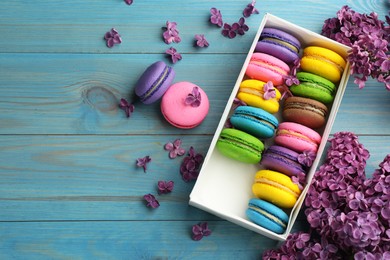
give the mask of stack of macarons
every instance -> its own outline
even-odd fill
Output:
[[[162,114],[166,120],[168,122],[175,127],[183,129],[190,129],[200,125],[207,115],[209,110],[209,101],[206,93],[200,87],[193,83],[185,81],[179,82],[172,84],[175,77],[175,72],[173,68],[167,65],[162,61],[157,61],[150,65],[143,73],[138,80],[135,86],[135,93],[139,100],[144,104],[151,104],[161,99],[161,103],[160,105]]]
[[[221,154],[244,163],[258,163],[259,168],[255,175],[252,190],[253,197],[248,204],[246,215],[252,222],[276,233],[282,233],[286,230],[289,219],[288,214],[297,202],[303,188],[301,184],[297,184],[292,180],[304,177],[310,168],[312,160],[316,157],[321,141],[321,128],[325,125],[330,104],[332,103],[336,92],[336,84],[340,80],[346,61],[339,55],[331,50],[322,47],[312,46],[302,48],[299,40],[294,35],[279,28],[264,28],[246,69],[244,78],[240,84],[236,97],[244,106],[232,106],[227,123],[221,133],[216,145]],[[293,96],[282,100],[282,95],[277,87],[285,84],[286,79],[290,77],[297,63],[296,61],[300,61],[300,70],[296,75],[300,83],[289,87]]]

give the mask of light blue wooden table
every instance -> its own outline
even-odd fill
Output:
[[[223,38],[219,29],[208,23],[210,7],[221,9],[225,21],[231,23],[238,20],[249,0],[187,1],[134,0],[134,5],[128,6],[121,0],[50,1],[1,0],[0,6],[0,259],[256,259],[264,250],[278,246],[276,242],[188,205],[189,195],[195,182],[184,183],[179,173],[179,167],[183,157],[170,160],[163,145],[180,137],[186,150],[192,145],[199,152],[205,155],[231,90],[235,82],[263,15],[268,12],[313,31],[320,32],[324,19],[334,16],[345,3],[360,12],[377,12],[382,20],[389,9],[388,0],[258,1],[256,6],[261,12],[246,19],[250,29],[246,35],[232,39]],[[180,44],[172,44],[184,58],[173,66],[177,73],[175,81],[191,81],[203,87],[209,96],[211,104],[210,113],[202,125],[192,130],[178,130],[166,123],[160,113],[159,105],[137,105],[130,119],[116,106],[120,98],[130,96],[137,78],[148,65],[157,60],[169,61],[163,53],[169,46],[162,41],[162,28],[167,20],[177,22],[182,40]],[[332,131],[351,131],[359,135],[360,141],[372,152],[366,172],[371,173],[390,150],[390,93],[375,81],[369,81],[365,89],[361,90],[350,80]],[[147,208],[142,198],[147,193],[156,194],[157,180],[173,180],[176,186],[171,194],[158,196],[161,206],[154,210]],[[201,221],[208,221],[212,235],[197,242],[191,239],[191,226]],[[106,47],[102,36],[114,26],[122,36],[123,42],[111,49]],[[205,34],[210,44],[209,48],[200,49],[192,47],[194,34]],[[148,155],[152,158],[146,173],[135,166],[136,159]],[[305,229],[306,221],[302,213],[293,230]]]

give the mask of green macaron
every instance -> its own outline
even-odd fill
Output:
[[[261,155],[264,149],[264,144],[257,138],[247,133],[236,129],[226,128],[222,130],[218,140],[216,146],[220,153],[228,157],[236,160],[241,162],[254,164],[259,163],[261,159]]]
[[[336,88],[335,84],[328,80],[318,75],[306,72],[298,72],[296,76],[300,83],[301,84],[291,86],[290,91],[296,96],[304,97],[314,99],[325,104],[328,104],[332,102],[334,98],[336,92]]]

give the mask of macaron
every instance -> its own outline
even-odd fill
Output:
[[[318,75],[306,72],[299,72],[295,75],[301,84],[290,86],[290,90],[294,95],[314,99],[325,104],[329,104],[333,101],[336,92],[336,88],[335,84],[328,80]]]
[[[317,152],[319,145],[321,141],[321,135],[314,130],[301,124],[296,123],[292,122],[283,122],[279,124],[274,140],[274,143],[278,145],[286,147],[295,151],[301,153],[305,151],[310,151]]]
[[[281,97],[280,91],[274,87],[275,97],[270,98],[266,99],[264,95],[264,86],[266,83],[262,81],[252,79],[248,79],[241,82],[240,87],[237,94],[237,98],[244,102],[248,105],[264,109],[266,111],[272,114],[279,112],[279,105],[280,107],[279,101]]]
[[[276,117],[262,109],[254,107],[248,106],[238,106],[234,111],[230,119],[231,124],[236,128],[243,131],[255,136],[261,139],[265,139],[274,136],[276,129],[278,126],[278,120]]]
[[[263,53],[253,53],[249,63],[246,70],[246,75],[251,78],[259,80],[265,82],[271,81],[275,86],[282,85],[284,81],[284,77],[285,77],[289,74],[290,70],[289,66],[283,61],[271,55]]]
[[[344,58],[336,52],[326,48],[317,46],[309,46],[304,49],[302,58],[300,64],[302,70],[308,72],[318,75],[327,79],[335,83],[339,81],[346,65],[346,62]]]
[[[293,62],[300,57],[298,56],[301,46],[301,45],[298,39],[292,35],[282,30],[276,28],[272,28],[268,27],[269,28],[264,28],[260,36],[260,39],[257,44],[255,48],[255,52],[259,52],[266,53],[278,58],[288,64],[294,63]]]
[[[160,99],[171,85],[172,82],[175,76],[175,72],[172,67],[168,66],[162,61],[157,61],[149,66],[143,73],[136,83],[135,88],[135,93],[138,97],[141,102],[145,104],[150,104]]]
[[[289,219],[288,215],[280,208],[269,202],[259,199],[251,199],[248,204],[248,209],[246,210],[246,214],[249,220],[260,226],[269,230],[275,233],[280,234],[284,233],[287,227]]]
[[[289,176],[296,176],[301,173],[306,174],[304,167],[298,160],[299,153],[285,147],[277,145],[270,145],[264,152],[260,163],[264,168],[280,172]]]
[[[237,129],[225,128],[221,132],[216,144],[217,149],[219,150],[221,154],[235,160],[245,163],[255,164],[260,162],[262,153],[264,149],[264,144],[257,138],[247,133]]]
[[[292,96],[287,98],[284,102],[282,116],[285,121],[288,121],[302,124],[310,128],[319,128],[323,126],[326,122],[326,117],[328,113],[328,109],[327,106],[320,102],[313,99],[300,97],[296,96]]]
[[[200,87],[193,83],[189,82],[178,82],[169,87],[169,88],[163,96],[161,103],[161,111],[165,119],[172,125],[178,128],[185,129],[193,128],[201,124],[207,115],[209,110],[209,100],[207,94]]]
[[[301,193],[301,190],[297,184],[293,183],[290,177],[282,173],[276,171],[268,170],[261,170],[256,173],[255,178],[254,184],[252,185],[252,189],[253,193],[257,198],[265,200],[280,207],[285,208],[292,208],[295,204],[298,198]]]

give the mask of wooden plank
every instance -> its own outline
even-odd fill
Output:
[[[211,235],[199,241],[192,241],[191,234],[192,225],[196,224],[200,221],[193,221],[150,221],[146,222],[140,221],[125,221],[113,222],[109,221],[97,222],[93,221],[77,222],[12,222],[0,223],[0,231],[2,235],[0,239],[0,258],[4,260],[13,259],[37,259],[41,260],[48,259],[257,259],[264,250],[278,246],[277,242],[225,221],[208,221],[209,227],[212,231]]]
[[[320,34],[323,22],[327,18],[336,16],[336,12],[344,5],[350,5],[355,11],[367,12],[376,11],[383,20],[388,11],[384,1],[377,2],[364,0],[356,1],[316,1],[313,9],[313,1],[307,0],[294,2],[294,8],[292,13],[291,0],[279,0],[277,5],[271,1],[258,1],[257,6],[261,13],[250,17],[246,20],[251,30],[243,37],[237,37],[232,40],[222,37],[220,29],[208,22],[211,7],[220,8],[225,22],[231,24],[237,21],[242,15],[242,11],[249,1],[215,1],[211,3],[207,1],[186,1],[185,6],[178,1],[169,3],[165,1],[137,1],[131,6],[126,6],[123,1],[88,0],[78,2],[60,3],[47,0],[34,1],[32,2],[5,0],[0,2],[0,32],[7,36],[0,39],[0,52],[38,52],[97,53],[163,53],[169,46],[162,41],[161,30],[167,20],[177,22],[182,40],[180,44],[174,46],[184,53],[246,53],[263,16],[266,12],[271,13]],[[113,27],[117,28],[123,39],[123,44],[111,49],[107,48],[103,39],[104,33]],[[209,48],[200,50],[193,48],[194,35],[199,33],[205,34],[210,43]],[[154,10],[158,10],[157,17]]]
[[[177,75],[174,82],[183,81],[191,81],[204,88],[209,97],[211,106],[209,114],[203,124],[193,130],[179,130],[169,125],[162,117],[158,103],[151,105],[136,104],[136,109],[129,121],[117,106],[120,98],[132,96],[135,83],[146,67],[157,60],[164,59],[164,55],[120,55],[48,54],[44,55],[32,54],[0,54],[0,73],[2,80],[0,102],[0,134],[165,134],[169,133],[180,134],[213,134],[246,57],[244,54],[207,55],[203,54],[186,54],[181,62],[174,66]],[[352,131],[359,134],[389,135],[390,124],[386,111],[390,110],[390,94],[383,85],[370,79],[364,89],[359,89],[351,77],[332,131]],[[382,127],[371,127],[380,121]]]
[[[210,215],[188,206],[188,197],[194,183],[187,183],[182,180],[178,171],[183,157],[168,160],[168,153],[162,148],[166,142],[181,138],[183,143],[183,148],[195,147],[196,151],[206,155],[211,136],[73,136],[0,136],[0,213],[0,221],[57,220],[182,220],[204,217],[208,219],[214,219]],[[390,136],[361,136],[359,140],[372,152],[367,168],[367,174],[370,175],[390,150]],[[175,184],[174,192],[170,194],[157,196],[161,203],[160,208],[151,212],[145,205],[142,196],[148,193],[158,194],[156,184],[160,180],[173,180]],[[136,159],[150,154],[152,160],[146,173],[135,166]]]

